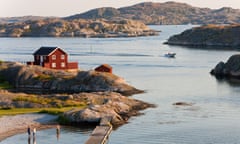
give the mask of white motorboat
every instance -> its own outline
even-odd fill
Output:
[[[164,55],[165,57],[174,58],[176,54],[176,53],[169,52]]]

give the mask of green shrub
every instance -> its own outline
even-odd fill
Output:
[[[14,87],[9,83],[10,82],[3,80],[5,79],[0,76],[0,89],[10,89]]]

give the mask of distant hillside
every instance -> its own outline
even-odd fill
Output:
[[[240,9],[234,9],[226,7],[219,9],[200,8],[196,7],[183,3],[170,2],[162,3],[158,3],[146,2],[127,7],[120,8],[118,9],[109,7],[94,9],[84,13],[71,16],[64,18],[67,19],[76,19],[80,18],[89,19],[96,19],[100,18],[111,19],[122,19],[124,18],[136,20],[140,20],[146,24],[190,24],[188,23],[197,24],[223,24],[240,23]]]
[[[110,7],[102,7],[104,8],[100,8],[94,9],[82,14],[78,14],[64,18],[67,19],[80,19],[78,18],[85,19],[97,19],[101,18],[110,19],[114,17],[120,17],[120,11],[118,9]]]
[[[84,13],[72,15],[72,16],[61,18],[66,20],[81,19],[97,19],[118,20],[127,19],[138,20],[148,25],[152,24],[159,25],[165,25],[188,24],[227,24],[240,23],[240,9],[233,9],[229,7],[224,7],[219,9],[215,9],[194,7],[190,5],[184,3],[170,2],[162,3],[144,2],[146,3],[141,3],[131,6],[127,7],[123,7],[118,9],[110,7],[104,7],[90,10]],[[28,16],[23,16],[25,17],[20,17],[0,18],[0,23],[4,22],[7,23],[18,22],[22,22],[30,20],[40,20],[48,17]]]
[[[180,34],[172,36],[168,39],[167,44],[174,45],[178,45],[207,47],[227,48],[229,47],[238,48],[240,47],[240,24],[235,24],[233,25],[205,25],[200,27],[196,27],[185,31]]]

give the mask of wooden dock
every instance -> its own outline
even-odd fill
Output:
[[[112,130],[112,125],[110,124],[111,118],[107,117],[101,119],[100,125],[95,128],[89,138],[85,143],[86,144],[105,144],[108,140],[110,134]]]

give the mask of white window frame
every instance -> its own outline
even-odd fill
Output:
[[[61,67],[64,68],[66,67],[64,66],[66,66],[64,62],[61,62]]]
[[[52,63],[52,68],[56,68],[56,63]]]
[[[52,55],[52,60],[56,60],[56,55]]]
[[[62,61],[63,60],[65,59],[65,55],[62,54],[61,57]]]

